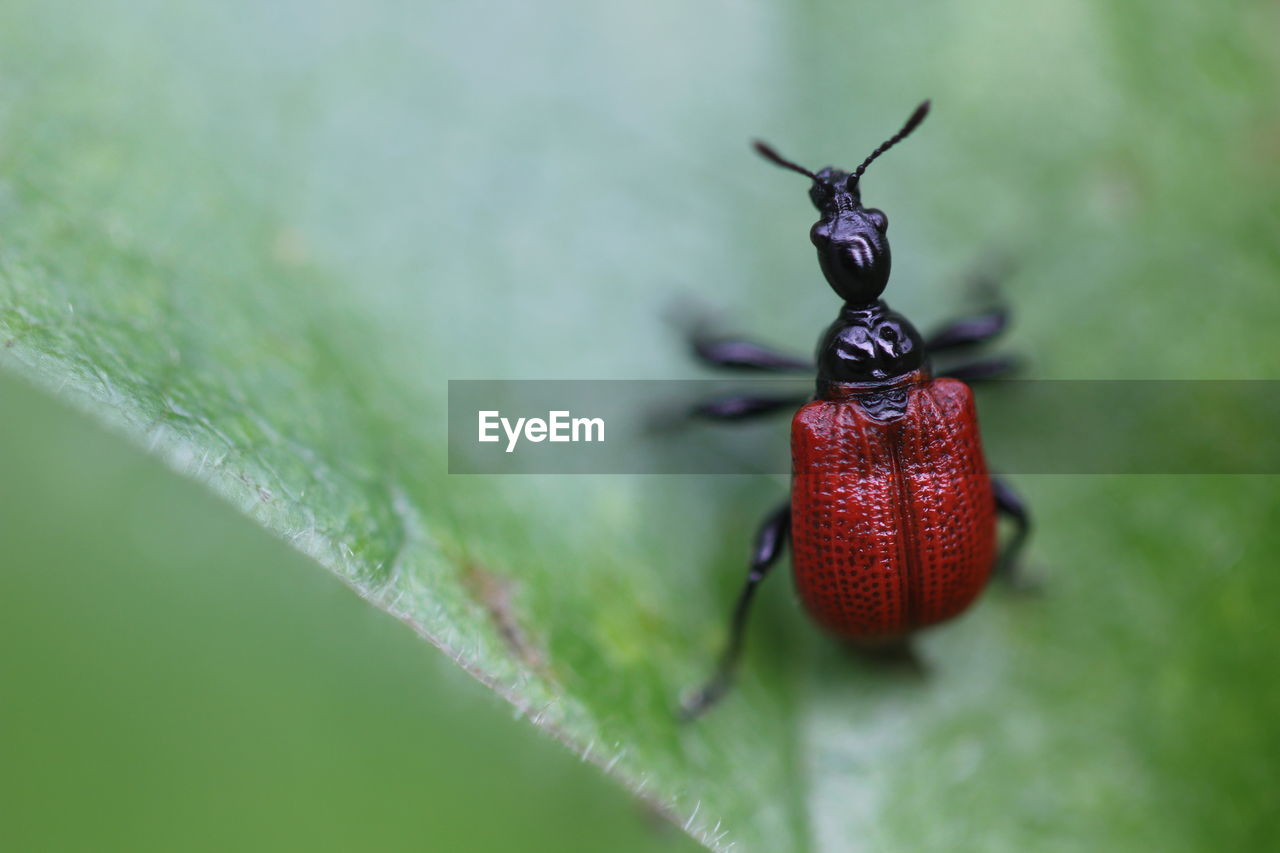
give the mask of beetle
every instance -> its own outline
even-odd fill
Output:
[[[762,141],[753,146],[767,161],[810,178],[809,196],[820,216],[809,232],[826,281],[845,304],[817,342],[815,395],[811,398],[730,395],[701,403],[691,413],[710,420],[735,421],[798,407],[791,424],[792,482],[790,499],[766,517],[755,536],[748,575],[732,612],[728,643],[710,680],[682,708],[685,717],[700,715],[726,693],[740,659],[749,608],[759,586],[791,540],[794,586],[807,613],[824,631],[868,649],[899,646],[916,631],[959,615],[975,600],[993,574],[1011,576],[1032,525],[1028,508],[1005,483],[989,475],[980,440],[972,392],[965,382],[997,377],[1014,367],[1011,358],[978,357],[934,374],[932,355],[965,352],[1001,333],[1009,316],[1002,308],[951,323],[927,338],[880,298],[889,280],[891,261],[886,214],[861,202],[860,179],[870,164],[920,126],[931,106],[925,100],[897,133],[876,148],[852,173],[830,167],[814,172],[786,159]],[[790,371],[815,366],[745,339],[716,337],[697,327],[690,338],[694,355],[709,365],[755,371]],[[997,554],[997,516],[1010,517],[1017,527],[1004,550]]]

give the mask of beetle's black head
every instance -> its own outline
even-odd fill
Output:
[[[929,102],[925,101],[915,111],[900,131],[880,146],[852,173],[829,167],[815,173],[783,158],[762,142],[755,142],[756,151],[777,165],[807,175],[812,181],[810,197],[821,216],[809,231],[824,274],[831,287],[850,305],[869,305],[875,303],[887,284],[891,266],[891,255],[887,235],[887,217],[879,209],[863,207],[858,182],[870,163],[914,130],[928,113]]]

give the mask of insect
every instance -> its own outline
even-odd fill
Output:
[[[727,690],[740,659],[749,608],[759,585],[792,541],[794,582],[799,598],[814,621],[830,633],[868,648],[897,644],[917,630],[955,616],[972,604],[992,574],[1011,574],[1030,529],[1030,513],[1012,489],[988,473],[979,436],[972,393],[966,382],[1008,373],[1014,362],[1002,357],[974,358],[935,375],[930,357],[939,353],[961,354],[999,334],[1007,325],[1007,312],[999,309],[950,323],[928,338],[880,299],[889,279],[891,260],[885,213],[862,204],[859,183],[868,165],[919,127],[930,107],[925,100],[897,133],[874,150],[852,173],[828,167],[816,173],[786,159],[761,141],[753,146],[767,161],[810,178],[810,198],[821,215],[810,231],[823,275],[845,305],[818,341],[814,398],[731,395],[710,400],[695,407],[694,415],[720,421],[742,420],[800,406],[792,421],[792,485],[790,499],[764,519],[754,541],[748,575],[732,614],[728,644],[711,679],[683,706],[685,716],[696,716],[712,706]],[[701,360],[714,366],[759,371],[811,370],[813,365],[748,340],[714,337],[700,328],[692,333],[692,349]],[[1010,517],[1017,526],[1004,551],[997,555],[997,515]]]

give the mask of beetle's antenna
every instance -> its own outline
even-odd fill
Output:
[[[847,183],[851,189],[856,184],[871,162],[908,136],[924,120],[930,109],[931,100],[925,100],[915,110],[901,129],[877,148],[861,163],[850,177]]]
[[[779,166],[802,174],[813,180],[817,180],[815,173],[797,164],[782,157],[772,147],[760,140],[754,140],[753,147],[760,155]]]

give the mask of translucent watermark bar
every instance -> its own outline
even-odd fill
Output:
[[[787,438],[790,416],[814,393],[812,380],[745,379],[741,380],[454,380],[449,382],[449,472],[455,474],[703,474],[788,473],[790,461]],[[989,467],[1006,474],[1280,474],[1280,382],[1267,380],[1191,381],[1067,380],[1003,380],[985,383],[975,390]],[[772,413],[723,423],[692,413],[709,410],[732,415],[766,408]]]

